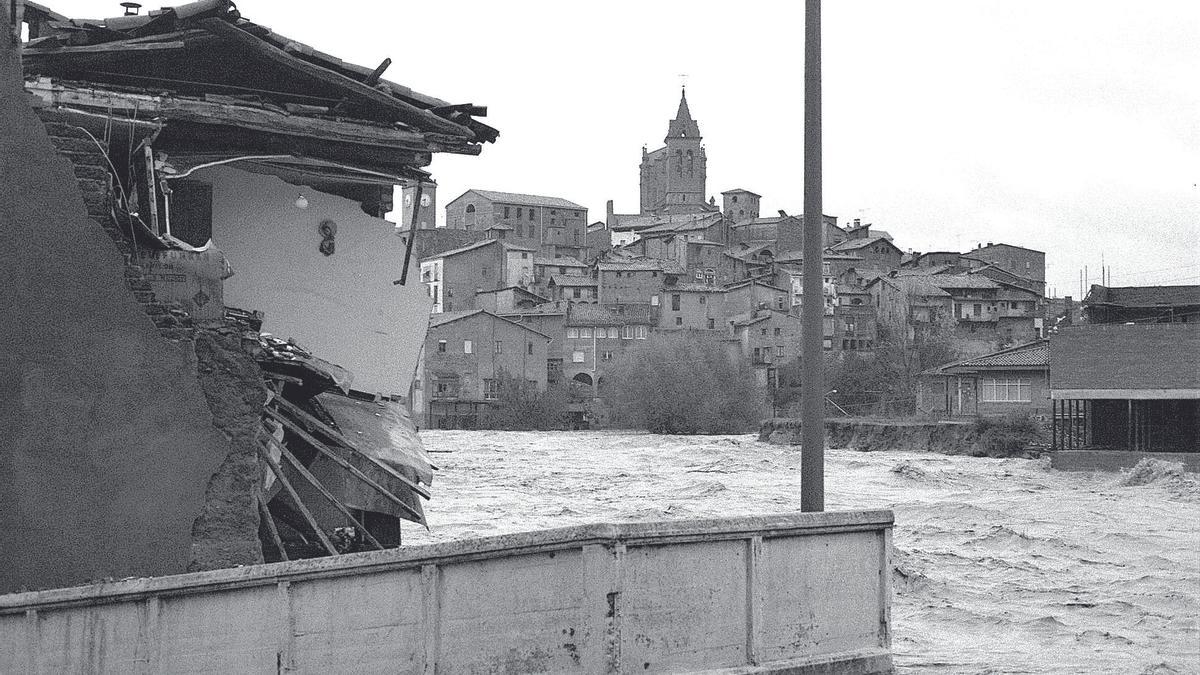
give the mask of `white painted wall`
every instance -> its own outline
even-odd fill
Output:
[[[419,264],[410,265],[408,286],[392,283],[401,277],[405,248],[392,223],[366,215],[356,202],[289,184],[275,177],[219,165],[196,173],[192,178],[213,184],[213,240],[230,262],[235,274],[224,282],[225,305],[266,312],[262,330],[282,338],[292,338],[319,357],[348,369],[354,374],[353,388],[372,393],[407,394],[428,324],[431,302],[419,276]],[[317,229],[324,219],[336,222],[335,252],[329,257],[317,250],[322,238]],[[294,204],[301,193],[309,200],[304,210]]]

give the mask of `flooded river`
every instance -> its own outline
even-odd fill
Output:
[[[895,512],[893,651],[898,670],[909,673],[1200,673],[1200,478],[1154,467],[1136,474],[1089,474],[1054,472],[1045,460],[998,460],[916,453],[827,451],[826,489],[828,510],[890,508]],[[420,434],[439,468],[428,512],[432,532],[406,528],[406,543],[415,544],[592,522],[748,515],[798,510],[800,454],[795,449],[758,443],[753,436],[679,437],[611,432],[493,432],[433,431]]]

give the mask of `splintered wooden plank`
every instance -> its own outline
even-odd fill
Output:
[[[370,462],[396,479],[406,484],[419,494],[427,499],[431,498],[430,493],[418,484],[376,458],[364,452],[348,439],[298,406],[282,398],[277,398],[276,401],[285,409],[298,417],[307,424],[315,426],[317,431],[338,445],[343,446]]]
[[[269,408],[263,409],[267,414],[281,423],[323,454],[377,491],[389,501],[404,509],[423,522],[421,514],[395,495],[372,479],[339,454],[305,431],[292,421]]]
[[[321,528],[319,524],[308,508],[304,505],[295,489],[287,478],[278,462],[272,457],[266,447],[261,443],[255,442],[254,446],[276,476],[280,483],[295,503],[306,521],[314,531],[324,547],[330,555],[339,555],[332,542]]]
[[[285,447],[281,447],[282,457],[307,481],[356,527],[360,529],[371,544],[381,551],[385,548],[367,529],[319,480]]]
[[[339,73],[307,62],[252,35],[221,19],[209,18],[201,20],[200,24],[215,34],[227,38],[241,46],[291,71],[324,84],[338,87],[359,101],[386,109],[402,121],[421,124],[470,139],[475,139],[475,133],[467,127],[444,119],[429,111],[410,104]]]

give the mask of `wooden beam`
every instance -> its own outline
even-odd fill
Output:
[[[275,419],[279,420],[287,427],[320,452],[328,457],[374,489],[391,502],[402,508],[423,522],[423,518],[420,513],[364,473],[339,454],[306,432],[290,420],[267,408],[265,410]]]
[[[309,510],[303,503],[295,489],[287,478],[278,462],[272,457],[264,444],[260,442],[254,442],[255,448],[271,469],[285,490],[295,502],[305,520],[314,531],[324,547],[330,555],[339,555],[338,551]]]
[[[422,124],[472,140],[476,138],[474,132],[467,127],[444,119],[428,110],[417,107],[334,71],[312,64],[270,44],[219,18],[201,19],[200,24],[218,36],[224,37],[280,66],[309,79],[341,89],[360,102],[391,113],[397,120],[415,124]]]
[[[274,519],[267,506],[264,496],[261,491],[255,494],[255,500],[260,513],[260,517],[264,519],[272,539],[280,554],[282,561],[289,561],[288,556]]]
[[[381,550],[385,548],[349,510],[285,447],[281,447],[281,455],[291,466],[356,527],[362,530],[365,536],[377,549]]]
[[[306,411],[287,400],[277,397],[276,402],[308,424],[312,425],[329,439],[361,456],[396,479],[404,483],[426,499],[431,497],[427,490],[389,466],[359,449],[345,437]],[[284,419],[275,412],[268,408],[267,412],[277,419]]]

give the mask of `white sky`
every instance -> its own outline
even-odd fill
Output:
[[[824,19],[825,212],[846,222],[857,216],[887,230],[903,250],[967,250],[979,242],[1002,241],[1046,251],[1048,286],[1060,295],[1078,295],[1080,270],[1088,264],[1091,281],[1098,284],[1102,256],[1116,285],[1200,284],[1200,6],[1197,0],[1020,2],[1013,0],[825,0]],[[465,0],[433,2],[243,0],[238,6],[247,18],[342,59],[373,67],[386,56],[394,62],[384,77],[445,100],[487,105],[501,138],[478,157],[436,156],[431,169],[439,182],[439,220],[445,203],[470,187],[560,196],[588,206],[591,221],[603,218],[605,199],[615,199],[618,212],[637,212],[640,147],[658,148],[677,107],[681,74],[687,74],[689,104],[705,138],[710,196],[737,186],[763,194],[763,212],[802,212],[802,2],[621,0],[598,2]],[[116,2],[44,0],[68,16],[113,16],[122,11]]]

